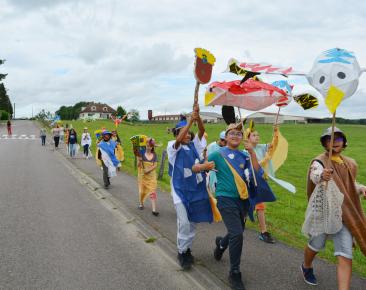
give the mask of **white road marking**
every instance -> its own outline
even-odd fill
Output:
[[[38,140],[35,135],[29,135],[29,136],[25,134],[22,134],[18,136],[19,135],[15,134],[11,136],[10,136],[3,134],[4,135],[0,136],[0,140]]]

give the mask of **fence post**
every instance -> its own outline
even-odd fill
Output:
[[[162,155],[160,167],[158,176],[158,180],[162,180],[164,174],[165,162],[167,156],[167,152],[165,149],[162,153]]]

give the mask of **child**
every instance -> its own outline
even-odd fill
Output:
[[[172,195],[177,215],[177,237],[178,259],[180,266],[185,270],[189,269],[194,261],[191,251],[192,243],[195,236],[195,224],[198,222],[213,222],[213,217],[206,186],[205,174],[201,174],[201,171],[209,170],[213,169],[213,162],[208,162],[201,164],[201,156],[203,151],[206,146],[206,141],[203,136],[205,131],[202,120],[199,115],[199,108],[196,104],[188,124],[186,120],[181,120],[175,127],[174,132],[175,140],[169,142],[167,146],[167,151],[169,163],[169,174],[171,177],[171,187]],[[196,135],[189,131],[195,121],[198,125],[198,134]]]
[[[259,162],[263,166],[262,162],[265,162],[266,155],[270,149],[275,150],[278,142],[278,128],[276,125],[274,128],[274,133],[272,142],[269,144],[259,144],[260,138],[258,131],[254,130],[247,129],[246,134],[249,142],[253,147],[253,149]],[[275,241],[267,230],[267,227],[265,217],[265,203],[258,203],[255,208],[257,215],[259,223],[260,232],[259,239],[267,243],[273,244]],[[274,171],[272,167],[271,160],[268,160],[268,170],[270,174],[274,175]]]
[[[12,125],[10,119],[8,119],[7,123],[7,127],[8,135],[11,136],[12,134]]]
[[[75,158],[76,153],[77,139],[77,135],[76,131],[72,128],[73,129],[70,129],[68,138],[69,148],[70,157],[73,158]]]
[[[55,149],[58,149],[60,137],[60,131],[58,123],[55,128],[52,129],[53,138],[54,138]]]
[[[152,214],[157,217],[160,213],[156,211],[157,189],[157,177],[156,173],[157,163],[157,157],[155,151],[155,140],[150,137],[147,141],[145,154],[138,158],[138,174],[139,196],[139,209],[144,209],[144,202],[149,195],[152,205]]]
[[[90,147],[92,142],[90,134],[87,127],[85,127],[81,139],[81,145],[83,148],[83,154],[86,159],[90,158],[89,157],[89,153]]]
[[[42,146],[45,146],[46,138],[46,130],[45,128],[41,128],[40,130],[40,134],[41,142]]]
[[[115,148],[116,144],[111,138],[111,132],[104,130],[102,133],[102,139],[97,145],[98,149],[96,155],[98,159],[97,165],[100,161],[103,169],[103,180],[105,188],[108,188],[110,184],[110,178],[116,176],[116,168],[121,163],[117,159],[114,153]]]
[[[256,155],[252,146],[249,142],[245,141],[245,148],[248,154],[238,149],[243,139],[242,124],[230,124],[225,131],[225,136],[227,145],[213,152],[209,155],[208,160],[214,162],[216,170],[217,183],[216,190],[217,205],[227,230],[225,237],[216,237],[215,244],[214,257],[217,261],[221,260],[223,254],[227,247],[229,247],[230,263],[229,282],[232,289],[244,289],[244,285],[242,281],[240,269],[240,264],[243,242],[243,235],[247,215],[250,214],[251,206],[264,201],[272,201],[275,199],[272,192],[261,176],[263,172],[257,160]],[[250,163],[251,158],[255,173],[258,190],[258,197],[254,184],[253,174]]]
[[[362,194],[366,199],[366,187],[356,182],[357,170],[357,165],[354,160],[341,154],[347,145],[347,140],[345,135],[340,129],[335,128],[333,148],[330,148],[331,132],[331,128],[327,128],[319,140],[326,151],[314,159],[311,163],[308,174],[307,191],[309,201],[304,224],[302,229],[303,233],[310,237],[309,244],[305,247],[304,256],[304,261],[301,267],[303,277],[305,282],[312,285],[317,285],[317,280],[313,272],[312,263],[318,252],[323,249],[327,238],[332,238],[334,245],[334,254],[338,259],[337,271],[338,289],[350,289],[350,285],[352,272],[352,254],[353,240],[354,238],[363,253],[366,257],[366,219],[361,206],[360,197]],[[332,157],[329,161],[329,151],[332,150]],[[323,206],[326,202],[327,206]]]

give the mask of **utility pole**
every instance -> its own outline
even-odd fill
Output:
[[[33,118],[33,104],[32,106],[32,120]]]
[[[16,108],[16,105],[14,101],[13,112],[13,118],[14,120],[16,115],[15,114],[16,110],[15,112]]]

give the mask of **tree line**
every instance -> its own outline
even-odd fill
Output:
[[[11,119],[13,115],[13,107],[4,84],[2,81],[6,78],[7,74],[1,74],[0,72],[0,119],[3,120]],[[5,60],[0,59],[0,65],[4,64]]]

